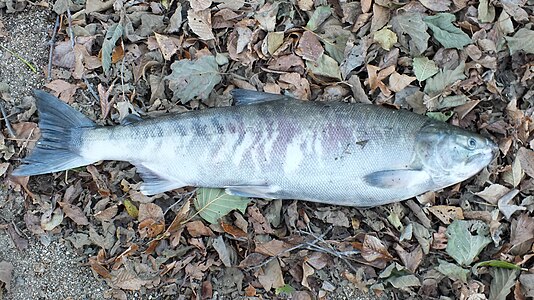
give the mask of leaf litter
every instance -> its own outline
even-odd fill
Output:
[[[142,292],[148,289],[159,289],[165,295],[213,297],[215,290],[228,296],[279,296],[332,298],[350,293],[344,286],[398,298],[431,297],[506,299],[510,295],[534,295],[534,280],[531,276],[534,236],[532,192],[534,188],[532,122],[534,94],[529,88],[534,83],[531,11],[534,7],[526,1],[481,1],[478,5],[461,1],[416,1],[388,6],[381,1],[319,3],[302,0],[293,5],[282,2],[248,2],[236,1],[187,1],[152,3],[137,3],[88,1],[76,6],[57,2],[53,7],[62,17],[56,34],[50,81],[45,87],[104,126],[115,124],[130,114],[152,117],[165,113],[230,105],[228,90],[235,87],[293,95],[304,100],[329,100],[396,105],[492,136],[500,144],[501,154],[491,165],[472,180],[423,197],[429,207],[407,202],[368,210],[289,201],[273,202],[235,197],[215,189],[180,189],[148,198],[138,192],[140,179],[131,165],[119,162],[107,162],[54,175],[45,175],[48,187],[31,179],[10,181],[17,191],[25,191],[32,203],[23,218],[25,232],[44,241],[51,236],[65,236],[74,246],[91,255],[88,265],[120,295],[119,289]],[[8,93],[3,93],[11,120],[17,130],[17,140],[9,139],[5,129],[0,140],[4,178],[9,175],[17,160],[32,148],[38,132],[32,113],[14,115],[16,108]],[[474,263],[498,261],[480,266],[481,272],[470,270]],[[516,264],[518,271],[504,268],[504,263]],[[8,12],[20,10],[9,3]],[[9,34],[3,31],[0,23],[0,39]]]

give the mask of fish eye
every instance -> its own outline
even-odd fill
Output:
[[[471,150],[475,149],[477,145],[477,141],[473,138],[469,138],[467,141],[467,145],[470,150]]]

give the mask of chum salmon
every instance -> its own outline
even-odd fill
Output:
[[[303,101],[285,96],[245,90],[234,90],[233,95],[237,105],[184,112],[148,119],[130,118],[124,124],[113,126],[98,126],[84,115],[50,94],[36,89],[35,93],[41,136],[33,150],[13,173],[14,176],[27,176],[61,171],[91,164],[103,160],[127,161],[135,165],[143,181],[140,189],[144,194],[151,195],[186,186],[223,188],[230,194],[248,197],[275,199],[298,199],[337,205],[370,207],[407,199],[429,191],[435,191],[470,178],[489,164],[498,150],[496,144],[488,138],[452,125],[404,110],[395,110],[375,105],[332,102]]]

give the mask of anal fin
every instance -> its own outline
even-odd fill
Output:
[[[140,164],[136,164],[137,171],[143,180],[140,190],[144,195],[154,195],[160,193],[187,186],[188,185],[177,180],[173,180],[168,178],[165,178],[155,172],[148,167]]]

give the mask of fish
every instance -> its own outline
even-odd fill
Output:
[[[34,90],[39,117],[40,138],[31,152],[13,172],[12,176],[29,176],[57,172],[87,165],[106,160],[127,161],[134,165],[142,180],[140,191],[146,195],[154,195],[186,186],[223,188],[228,194],[254,198],[303,200],[335,205],[362,207],[372,207],[408,199],[429,191],[437,191],[472,177],[483,169],[493,160],[498,148],[491,139],[470,131],[402,109],[397,110],[378,105],[337,102],[304,101],[286,96],[239,89],[234,89],[232,93],[236,105],[175,113],[153,118],[127,117],[125,122],[114,126],[98,126],[89,118],[52,95],[41,90]]]

